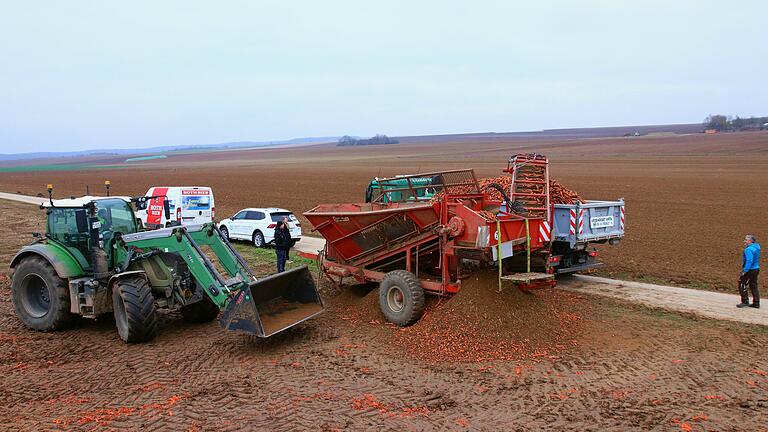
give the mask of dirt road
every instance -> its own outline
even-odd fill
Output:
[[[641,304],[651,307],[692,314],[710,318],[768,326],[768,308],[764,307],[760,309],[749,308],[739,309],[734,306],[741,301],[737,294],[730,294],[626,281],[583,275],[575,275],[571,279],[559,280],[558,288],[570,291],[610,297]]]
[[[35,197],[17,194],[10,193],[0,192],[0,199],[29,204],[38,205],[38,206],[47,200],[45,198]]]

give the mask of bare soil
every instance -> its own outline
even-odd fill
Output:
[[[0,190],[30,195],[45,194],[45,184],[54,183],[56,196],[83,195],[87,184],[92,192],[101,190],[104,180],[111,180],[113,194],[142,195],[153,184],[204,184],[214,187],[217,202],[216,215],[220,220],[247,206],[279,206],[301,213],[321,203],[362,201],[366,185],[372,177],[446,169],[475,168],[478,177],[498,176],[511,153],[536,151],[551,156],[551,176],[588,199],[627,199],[627,236],[619,247],[599,247],[600,257],[607,265],[602,275],[700,288],[733,291],[740,263],[741,239],[749,232],[766,239],[768,232],[762,222],[768,207],[763,197],[768,187],[768,132],[753,133],[670,135],[622,138],[562,139],[521,139],[462,136],[405,138],[397,145],[350,147],[318,146],[171,155],[166,159],[124,165],[123,169],[13,173],[0,173]],[[119,165],[124,160],[110,155],[95,162]],[[302,217],[305,232],[310,227]]]
[[[378,292],[367,287],[353,287],[339,291],[324,285],[323,292],[329,307],[326,313],[267,341],[221,330],[216,323],[189,325],[176,314],[162,313],[159,338],[148,344],[126,345],[120,340],[110,320],[78,322],[73,328],[49,334],[25,330],[12,311],[7,269],[2,272],[0,290],[0,430],[138,430],[155,429],[184,430],[556,430],[768,430],[768,358],[764,354],[768,333],[760,327],[711,321],[650,310],[607,299],[550,290],[527,295],[509,289],[497,294],[480,274],[459,297],[430,304],[428,315],[416,326],[404,330],[385,324],[376,307]],[[35,228],[40,212],[27,205],[0,202],[1,212],[23,222],[0,225],[0,268],[6,269],[12,252],[29,239],[22,234]],[[519,351],[493,353],[492,344],[474,344],[467,338],[519,345]],[[432,347],[445,356],[423,355]],[[432,331],[438,332],[439,340],[430,342]]]

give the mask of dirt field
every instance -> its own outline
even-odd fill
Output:
[[[639,308],[613,301],[551,290],[528,295],[512,290],[499,294],[488,290],[482,278],[467,281],[464,291],[449,301],[431,302],[426,316],[416,325],[403,331],[387,325],[376,307],[376,292],[361,287],[339,291],[325,286],[323,293],[330,309],[322,316],[267,341],[222,331],[216,324],[188,325],[175,314],[163,314],[160,337],[149,344],[128,346],[119,340],[112,321],[82,321],[70,330],[45,334],[24,329],[12,311],[7,266],[12,253],[31,238],[21,234],[37,229],[42,213],[30,206],[0,201],[0,211],[15,221],[0,226],[0,382],[0,430],[134,430],[157,429],[188,430],[369,430],[744,430],[768,430],[768,358],[764,354],[768,333],[765,328],[703,320]]]
[[[320,203],[361,201],[368,181],[374,176],[471,167],[481,176],[497,176],[511,153],[537,151],[551,156],[551,175],[589,199],[612,199],[623,197],[627,200],[627,235],[621,246],[601,248],[601,257],[607,264],[604,275],[708,289],[733,290],[740,261],[741,238],[749,231],[765,239],[768,232],[762,223],[768,207],[762,198],[768,188],[768,132],[710,135],[701,134],[567,140],[452,137],[404,139],[400,145],[349,148],[324,145],[299,148],[174,155],[166,159],[109,170],[14,173],[0,173],[0,190],[34,195],[43,192],[47,183],[55,183],[57,195],[83,194],[88,183],[93,191],[101,191],[104,179],[112,180],[114,194],[143,194],[151,184],[202,184],[215,188],[218,220],[231,215],[241,208],[251,206],[282,206],[301,213]],[[90,161],[105,164],[120,164],[124,158],[106,157]]]

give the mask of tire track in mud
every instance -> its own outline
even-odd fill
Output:
[[[89,429],[95,427],[189,430],[293,429],[460,430],[572,429],[587,430],[676,429],[684,422],[695,428],[739,429],[763,426],[768,378],[752,371],[768,371],[768,362],[758,349],[768,341],[765,333],[732,334],[745,331],[743,327],[714,325],[685,318],[661,319],[630,308],[620,308],[617,316],[595,316],[595,331],[576,349],[555,360],[461,364],[428,364],[413,360],[388,342],[395,331],[382,325],[344,322],[333,311],[267,341],[223,331],[215,324],[187,325],[175,314],[164,314],[159,339],[143,345],[127,345],[120,341],[110,322],[78,324],[73,330],[47,334],[30,332],[21,327],[10,309],[5,286],[0,304],[0,383],[4,389],[0,402],[6,409],[0,416],[2,429]],[[607,301],[608,313],[615,313],[615,305]]]

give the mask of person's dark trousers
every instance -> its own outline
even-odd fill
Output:
[[[277,261],[277,272],[283,272],[285,269],[285,264],[287,260],[288,256],[288,250],[276,249]]]
[[[739,289],[742,303],[745,304],[749,303],[747,287],[748,288],[753,298],[753,305],[760,305],[760,299],[758,285],[758,279],[759,269],[754,269],[747,272],[740,278],[739,285]]]

